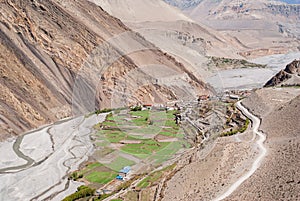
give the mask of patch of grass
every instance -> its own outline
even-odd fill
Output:
[[[123,152],[136,156],[140,158],[144,158],[148,157],[151,153],[152,152],[145,148],[146,147],[142,144],[128,144],[121,148],[121,149]]]
[[[145,140],[142,142],[146,145],[152,145],[159,146],[159,143],[156,141],[152,139],[147,139],[149,140]]]
[[[87,165],[84,169],[79,172],[79,174],[85,174],[90,171],[98,167],[104,166],[100,163],[96,162],[97,163],[94,163]]]
[[[85,177],[89,182],[97,183],[102,184],[106,184],[113,180],[118,174],[115,172],[93,172],[91,173]]]
[[[147,110],[143,110],[145,111],[132,111],[128,113],[133,116],[137,116],[146,119],[144,118],[149,118],[149,115],[151,113]]]
[[[178,141],[176,142],[169,143],[169,145],[165,147],[156,153],[155,155],[151,156],[151,159],[155,160],[155,163],[158,164],[159,164],[169,159],[184,146],[183,142]],[[185,146],[187,146],[186,144]]]
[[[166,142],[162,142],[160,143],[153,140],[145,140],[140,144],[128,144],[121,148],[122,151],[140,158],[147,158],[147,157],[152,155],[155,152],[157,152],[167,146],[169,143]]]
[[[149,177],[146,178],[136,186],[140,188],[145,188],[149,186],[150,184],[151,183],[147,181]],[[144,182],[144,180],[145,180],[145,181]]]
[[[178,124],[177,126],[174,120],[172,120],[168,119],[165,123],[165,126],[170,127],[174,128],[172,129],[177,129],[178,131],[179,127]]]
[[[127,166],[131,166],[135,164],[135,162],[127,159],[123,157],[117,157],[114,161],[109,164],[105,165],[108,167],[113,170],[117,172],[119,171],[123,168]]]
[[[175,136],[176,135],[172,132],[162,131],[158,133],[161,135],[171,137]]]
[[[102,149],[97,151],[97,156],[100,157],[104,157],[108,155],[109,154],[110,154],[115,151],[114,149],[107,147],[103,147]]]
[[[131,111],[129,114],[132,116],[138,116],[138,118],[136,118],[132,119],[132,122],[137,126],[144,126],[149,125],[150,121],[149,115],[149,111],[147,110],[143,110],[145,111]]]
[[[146,127],[143,127],[132,129],[131,133],[132,131],[132,133],[143,134],[153,134],[159,132],[159,131],[161,128],[157,126],[151,125],[150,125]]]
[[[149,125],[150,122],[148,118],[146,118],[140,117],[142,118],[137,118],[132,120],[133,123],[137,126],[145,126]]]
[[[118,143],[126,138],[126,134],[122,132],[118,131],[114,131],[110,132],[106,132],[106,137],[109,142],[114,143]]]
[[[114,116],[110,113],[108,116],[107,114],[106,121],[115,121],[115,120]]]
[[[101,142],[97,142],[96,145],[96,146],[101,147],[105,147],[109,145],[111,143],[109,142],[105,140],[106,141]]]

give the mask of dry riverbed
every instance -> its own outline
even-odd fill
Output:
[[[78,186],[83,184],[69,181],[67,175],[78,168],[80,164],[86,160],[89,155],[93,152],[93,146],[90,140],[90,135],[93,130],[94,125],[104,120],[106,115],[103,114],[98,116],[94,115],[87,118],[81,117],[75,119],[62,121],[29,133],[15,140],[1,143],[1,150],[6,149],[0,152],[0,163],[1,167],[0,172],[0,200],[6,201],[15,200],[43,200],[47,199],[54,200],[60,200],[69,194],[75,191]]]

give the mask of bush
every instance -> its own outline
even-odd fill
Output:
[[[131,111],[141,111],[142,109],[142,107],[140,106],[136,106],[132,108],[131,107]]]
[[[83,174],[78,174],[78,172],[74,172],[70,175],[69,176],[69,180],[73,180],[76,181],[78,179],[83,178]]]
[[[102,113],[107,113],[112,111],[112,109],[108,109],[107,108],[100,110],[96,110],[95,113],[96,114],[98,115]]]
[[[246,131],[250,123],[250,120],[247,118],[245,122],[244,126],[239,129],[235,130],[231,130],[227,132],[221,134],[221,137],[230,136],[237,134],[238,132],[243,133]]]
[[[76,192],[71,195],[70,195],[63,199],[63,201],[70,201],[79,200],[77,199],[88,197],[94,195],[95,191],[95,189],[90,188],[86,186],[82,186],[78,187]]]

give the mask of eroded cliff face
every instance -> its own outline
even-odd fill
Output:
[[[265,87],[271,87],[279,85],[287,81],[292,78],[294,78],[292,82],[288,83],[283,84],[285,85],[292,86],[294,85],[297,86],[299,85],[300,78],[299,80],[300,74],[300,60],[294,60],[294,61],[287,65],[285,69],[280,71],[265,84]]]
[[[149,72],[141,70],[140,66],[159,65],[167,66],[169,71],[182,77],[188,83],[190,88],[195,94],[206,91],[206,86],[182,65],[147,41],[138,34],[132,32],[119,20],[109,15],[99,7],[90,2],[82,0],[73,1],[69,0],[25,0],[5,1],[1,0],[0,6],[0,138],[4,138],[19,134],[33,128],[56,121],[62,118],[83,114],[93,109],[115,106],[121,103],[112,103],[112,98],[116,99],[126,98],[126,104],[131,104],[139,102],[162,102],[178,98],[177,92],[185,91],[170,83],[164,83]],[[119,36],[126,33],[125,39]],[[141,81],[136,81],[138,76]]]

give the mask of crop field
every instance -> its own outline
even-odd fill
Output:
[[[159,165],[173,157],[179,150],[191,147],[184,139],[184,132],[175,122],[175,115],[177,111],[146,110],[138,111],[132,111],[123,109],[107,116],[105,121],[94,126],[97,131],[97,133],[92,136],[96,150],[93,156],[95,163],[87,165],[80,173],[89,182],[104,185],[113,180],[121,169],[127,166],[133,167],[140,163],[152,165]],[[149,182],[145,182],[144,186]]]
[[[123,167],[130,166],[134,165],[135,163],[132,161],[123,157],[122,157],[118,156],[120,157],[114,158],[116,159],[111,162],[112,163],[107,164],[107,168],[108,167],[113,170],[117,172],[123,168]]]
[[[102,184],[106,184],[113,180],[117,175],[117,173],[115,172],[105,172],[95,171],[97,172],[93,172],[86,176],[86,179],[90,182]]]

